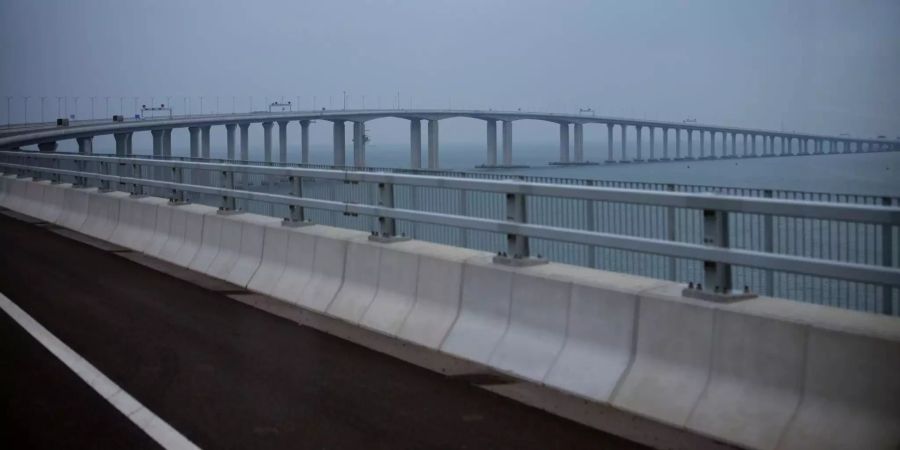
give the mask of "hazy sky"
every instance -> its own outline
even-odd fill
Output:
[[[405,107],[412,97],[415,106],[567,111],[592,106],[598,113],[680,121],[689,116],[705,123],[865,135],[900,135],[900,0],[648,1],[526,1],[518,0],[412,1],[320,1],[0,0],[0,92],[13,97],[14,109],[21,115],[23,95],[30,95],[29,118],[38,120],[41,96],[47,96],[48,120],[56,117],[56,96],[79,96],[79,117],[89,115],[90,96],[98,96],[97,113],[102,115],[105,95],[117,111],[120,96],[141,97],[139,103],[159,102],[169,95],[176,108],[182,108],[182,96],[192,96],[192,108],[198,113],[200,95],[208,112],[220,95],[220,111],[230,112],[233,95],[239,109],[246,109],[251,95],[258,110],[266,98],[299,101],[307,109],[316,95],[317,106],[341,105],[341,92],[346,89],[355,108],[361,105],[391,107],[399,90]],[[483,123],[472,123],[449,135],[442,127],[441,141],[483,139]],[[552,126],[517,127],[517,131],[543,136]],[[406,124],[386,126],[400,140]]]

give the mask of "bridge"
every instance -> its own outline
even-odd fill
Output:
[[[394,117],[410,121],[410,169],[422,169],[422,121],[426,122],[427,141],[425,169],[440,169],[439,124],[441,119],[468,118],[484,121],[486,125],[486,145],[485,168],[516,167],[513,157],[513,123],[520,120],[536,120],[559,124],[559,157],[553,164],[568,165],[592,164],[589,154],[585,156],[584,125],[605,127],[607,138],[606,150],[598,149],[594,152],[596,160],[608,163],[831,154],[899,150],[900,142],[883,139],[868,139],[697,124],[564,114],[513,111],[442,110],[329,110],[298,112],[264,112],[195,116],[159,119],[130,119],[122,122],[87,121],[64,126],[45,126],[19,127],[0,134],[0,149],[36,145],[44,151],[53,151],[60,140],[76,139],[80,153],[92,154],[92,137],[113,134],[116,141],[116,156],[131,156],[132,133],[148,131],[153,135],[153,156],[171,156],[171,132],[177,128],[187,128],[190,136],[190,157],[209,158],[211,127],[224,127],[227,139],[227,159],[249,161],[249,127],[258,124],[264,129],[264,162],[287,162],[288,125],[296,121],[300,127],[301,163],[309,163],[309,128],[314,121],[331,122],[333,131],[333,166],[366,167],[365,122]],[[347,122],[353,126],[352,161],[347,164],[345,129]],[[273,155],[272,128],[278,123],[278,153]],[[497,135],[498,121],[501,134],[501,154],[498,160]],[[628,145],[629,137],[635,139],[634,151]],[[240,128],[239,152],[235,133]],[[614,135],[619,136],[616,150],[614,143]]]
[[[497,120],[505,132],[502,166],[512,165],[512,122],[525,118],[561,123],[561,162],[587,162],[580,144],[585,123],[651,131],[648,153],[615,159],[777,156],[773,141],[792,154],[825,152],[897,150],[891,142],[666,123],[527,113],[394,110],[251,114],[23,128],[0,139],[0,203],[7,215],[121,256],[84,255],[136,285],[121,301],[98,305],[86,300],[60,308],[86,320],[91,326],[104,326],[96,317],[120,307],[119,321],[171,307],[192,322],[230,325],[220,314],[239,319],[248,312],[193,298],[180,310],[170,301],[139,294],[171,282],[146,273],[114,268],[117,256],[213,289],[225,297],[547,411],[570,420],[650,446],[670,448],[895,448],[900,442],[900,323],[898,319],[900,201],[892,196],[839,200],[838,195],[675,185],[605,183],[601,180],[558,180],[439,170],[438,121],[452,116],[487,120],[489,166]],[[366,120],[397,116],[411,121],[413,169],[422,120],[428,120],[428,170],[393,170],[365,167],[365,139],[355,139],[353,166],[344,165],[343,125],[349,120],[360,137]],[[335,166],[286,165],[287,124],[299,120],[304,161],[308,159],[308,128],[312,120],[334,122]],[[18,274],[37,274],[39,265],[18,268],[15,254],[38,258],[66,248],[66,266],[81,266],[76,248],[4,222],[11,236],[3,245],[17,250],[5,261]],[[249,162],[246,129],[257,122],[265,129],[265,162]],[[228,138],[228,160],[209,159],[210,127],[225,126]],[[171,129],[187,127],[191,137],[191,159],[171,156]],[[133,132],[153,133],[153,158],[136,157],[130,146]],[[94,154],[91,138],[107,133],[116,136],[116,154]],[[715,143],[726,135],[748,137],[746,154]],[[665,136],[687,134],[686,152],[670,149]],[[77,139],[79,153],[54,152],[62,139]],[[271,128],[279,122],[279,160],[272,160]],[[5,281],[22,295],[46,288]],[[44,318],[58,324],[65,322],[52,307],[44,305]],[[568,127],[575,129],[575,157],[568,161]],[[690,135],[713,137],[695,154]],[[27,251],[26,235],[40,242],[45,251]],[[211,337],[175,326],[182,336],[203,336],[199,346]],[[240,158],[234,158],[237,127],[242,128]],[[88,278],[89,267],[66,268]],[[290,339],[265,340],[286,349]],[[160,296],[177,296],[170,286]],[[46,266],[64,270],[44,257]],[[31,144],[43,151],[21,150]]]

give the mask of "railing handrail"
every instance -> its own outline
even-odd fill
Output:
[[[102,162],[120,164],[139,164],[144,166],[190,169],[275,176],[326,179],[349,182],[386,183],[423,187],[456,189],[507,194],[518,194],[667,207],[716,210],[732,212],[814,219],[836,220],[889,225],[900,225],[900,207],[823,202],[816,201],[734,196],[711,193],[693,193],[605,187],[526,182],[515,180],[513,175],[507,180],[485,180],[426,175],[356,171],[350,168],[345,170],[284,167],[260,165],[150,159],[144,158],[32,152],[26,157],[42,159],[60,159]],[[35,170],[34,166],[16,165],[16,169]],[[22,154],[18,152],[0,151],[0,154]],[[75,172],[67,172],[66,175],[83,176]],[[45,168],[39,169],[51,173],[57,173]]]

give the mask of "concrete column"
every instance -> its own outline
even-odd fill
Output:
[[[576,163],[584,162],[583,139],[583,124],[579,123],[575,123],[573,126],[574,132],[574,159]]]
[[[730,155],[733,157],[737,156],[736,155],[736,133],[732,133],[730,134],[731,140],[731,148]]]
[[[675,138],[676,148],[675,159],[678,160],[682,159],[681,148],[681,134],[682,130],[680,128],[676,128],[675,131]]]
[[[715,131],[710,131],[710,151],[709,158],[714,159],[715,159],[716,155],[715,150],[715,144],[717,132]]]
[[[171,144],[172,130],[171,128],[163,130],[163,156],[168,158],[172,156],[172,148]]]
[[[635,127],[636,131],[636,155],[635,162],[639,162],[643,161],[642,156],[642,131],[643,127],[639,125]]]
[[[687,153],[688,151],[687,159],[693,159],[693,130],[689,129],[687,131],[688,144],[687,145]]]
[[[421,169],[422,158],[421,157],[421,119],[410,119],[410,167],[413,169]]]
[[[700,150],[700,154],[699,158],[702,159],[706,157],[705,150],[705,131],[703,130],[699,130]]]
[[[504,120],[502,123],[502,149],[503,165],[510,166],[512,165],[512,121]]]
[[[236,124],[226,124],[226,137],[227,145],[226,143],[227,154],[226,156],[228,160],[235,160],[235,136]]]
[[[559,156],[559,163],[569,163],[569,123],[560,123],[559,126],[560,137]]]
[[[353,156],[353,162],[355,167],[365,167],[365,122],[353,122],[353,147],[354,151]]]
[[[338,166],[345,166],[345,130],[344,121],[340,120],[333,122],[333,165]]]
[[[272,163],[272,136],[271,131],[273,126],[273,122],[264,122],[262,123],[264,138],[264,163]]]
[[[152,140],[152,154],[154,158],[158,158],[162,156],[163,152],[162,150],[163,144],[163,130],[158,129],[156,130],[151,130]]]
[[[439,126],[438,120],[430,119],[432,120],[428,120],[428,169],[439,169]]]
[[[497,125],[496,120],[486,120],[487,128],[487,145],[486,166],[497,166]]]
[[[615,162],[613,154],[614,153],[613,146],[613,130],[614,124],[610,123],[606,123],[608,138],[608,154],[607,163],[611,163]]]
[[[652,127],[648,127],[649,133],[649,156],[648,161],[656,161],[655,154],[655,128],[651,126]]]
[[[279,129],[279,148],[278,163],[287,163],[287,127],[289,123],[288,121],[278,121]]]
[[[628,161],[627,156],[626,141],[627,143],[627,126],[624,124],[620,124],[621,136],[621,158],[620,162],[624,162]]]
[[[81,137],[76,139],[78,146],[78,154],[93,154],[92,147],[92,137]]]
[[[300,120],[301,130],[301,163],[305,164],[309,164],[309,130],[310,120]]]
[[[823,141],[819,139],[817,139],[813,142],[815,142],[815,153],[818,154],[822,154],[823,152]]]
[[[210,158],[210,126],[201,127],[201,158]]]
[[[114,135],[116,146],[116,156],[121,157],[130,155],[131,145],[131,133],[118,133]]]
[[[249,123],[239,123],[240,133],[240,161],[249,161]]]
[[[663,134],[663,155],[662,159],[663,161],[667,161],[669,160],[668,145],[668,141],[669,129],[667,128],[662,128]]]
[[[742,149],[742,157],[746,157],[748,153],[748,136],[746,133],[742,133],[742,142],[743,140]]]
[[[756,151],[757,147],[757,134],[756,136],[755,134],[751,136],[751,151],[750,156],[756,157],[757,153]]]

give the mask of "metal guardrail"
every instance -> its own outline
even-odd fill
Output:
[[[418,238],[416,228],[429,227],[456,230],[455,238],[429,240],[495,251],[512,263],[529,262],[551,243],[559,248],[548,258],[571,263],[557,254],[588,252],[588,266],[606,268],[597,263],[599,253],[623,252],[642,256],[643,265],[658,265],[663,270],[650,276],[704,284],[710,290],[724,291],[747,284],[763,293],[779,295],[774,289],[787,276],[825,280],[824,287],[859,300],[863,306],[853,308],[895,314],[900,274],[895,257],[900,211],[891,199],[879,206],[714,194],[601,187],[411,174],[99,156],[56,153],[0,152],[0,167],[3,171],[112,189],[129,190],[134,194],[155,193],[176,201],[195,200],[228,209],[241,208],[281,216],[294,221],[310,219],[318,223],[367,229],[387,238],[402,232]],[[813,255],[791,254],[778,239],[783,227],[794,243],[822,230],[827,224],[830,247],[858,252],[860,247],[841,227],[862,227],[865,240],[875,243],[874,259],[832,258],[823,251]],[[655,229],[649,236],[605,230],[595,223],[616,214],[600,215],[598,209],[638,208],[635,223]],[[582,216],[587,227],[554,224],[555,211],[564,216]],[[435,204],[422,207],[416,199],[424,192],[438,193]],[[753,245],[740,245],[748,232],[766,235]],[[796,226],[796,221],[819,224],[814,227]],[[758,225],[747,227],[745,218],[752,218]],[[646,275],[645,270],[618,270]],[[74,164],[74,169],[60,168],[63,163]],[[635,216],[635,211],[622,210],[625,216]],[[832,223],[838,224],[836,234],[831,231]]]

